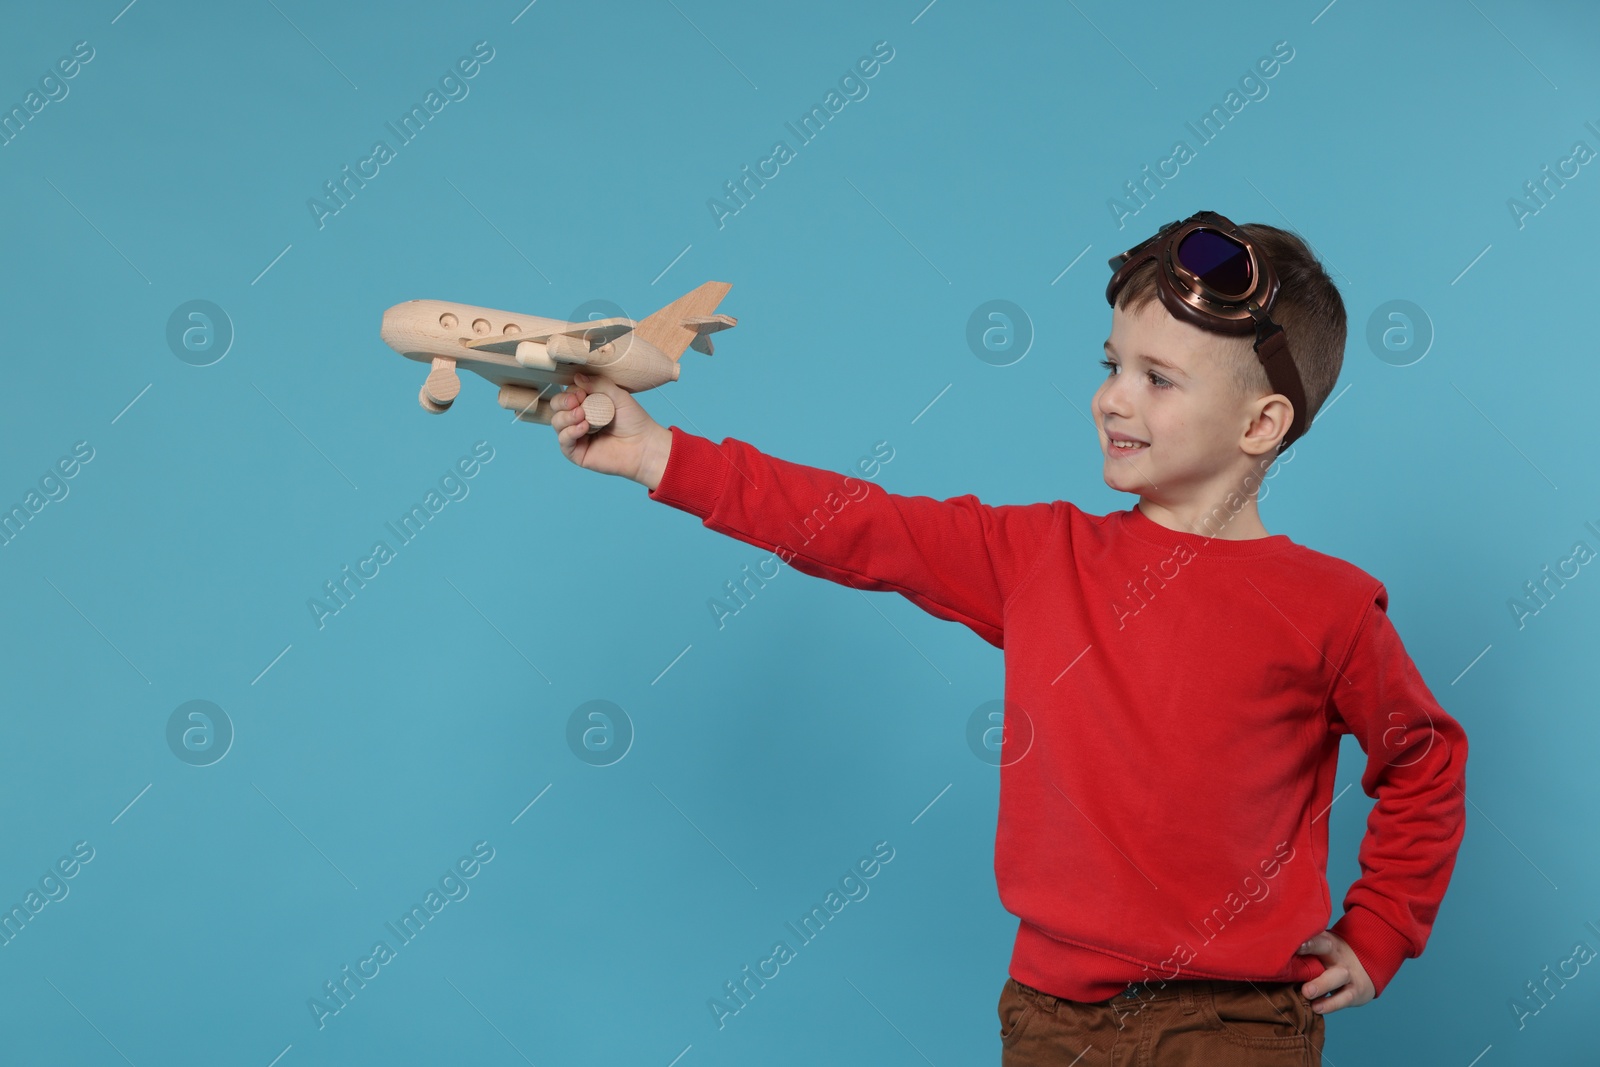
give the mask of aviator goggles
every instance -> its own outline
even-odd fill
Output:
[[[1255,333],[1254,349],[1274,390],[1287,398],[1293,407],[1293,419],[1278,448],[1280,453],[1305,432],[1307,407],[1301,377],[1291,357],[1285,331],[1269,317],[1281,284],[1270,260],[1232,221],[1215,212],[1201,210],[1188,218],[1166,224],[1153,236],[1108,261],[1113,273],[1105,293],[1113,308],[1118,293],[1132,273],[1149,258],[1156,261],[1157,289],[1162,303],[1175,318],[1209,331],[1234,334]]]

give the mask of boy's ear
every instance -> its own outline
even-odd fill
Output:
[[[1241,448],[1251,455],[1276,454],[1278,443],[1288,431],[1293,419],[1294,409],[1287,397],[1280,393],[1273,393],[1254,401],[1250,409],[1252,418],[1241,440]]]

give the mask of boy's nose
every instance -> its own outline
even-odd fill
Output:
[[[1128,411],[1121,390],[1118,386],[1118,379],[1114,378],[1104,383],[1097,392],[1093,406],[1099,422],[1102,426],[1106,415],[1127,415]]]

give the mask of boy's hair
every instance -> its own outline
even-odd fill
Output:
[[[1346,311],[1339,291],[1302,239],[1294,233],[1265,224],[1247,223],[1238,227],[1271,261],[1281,282],[1279,292],[1271,313],[1272,320],[1284,329],[1293,361],[1301,376],[1309,412],[1302,413],[1308,427],[1335,385],[1342,365],[1347,330]],[[1254,398],[1275,392],[1253,348],[1252,333],[1229,337],[1235,383],[1243,396]],[[1157,296],[1156,263],[1152,259],[1134,271],[1118,294],[1116,306],[1135,313]]]

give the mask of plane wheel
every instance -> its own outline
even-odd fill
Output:
[[[425,383],[419,393],[419,401],[421,406],[427,411],[431,413],[438,414],[443,413],[448,410],[448,405],[440,405],[436,403],[430,398],[428,388]]]
[[[591,433],[603,429],[613,421],[615,414],[615,405],[610,397],[600,393],[592,393],[585,397],[582,405],[590,428]]]
[[[434,413],[441,413],[449,408],[459,393],[461,385],[454,361],[441,357],[436,357],[419,394],[419,400],[424,409]]]

